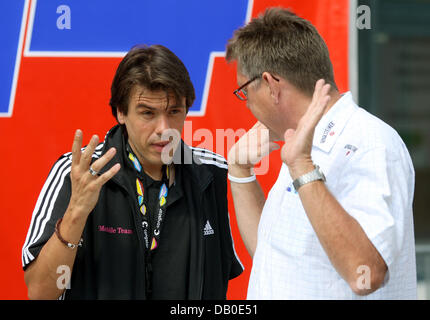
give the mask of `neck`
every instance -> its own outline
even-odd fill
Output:
[[[143,164],[141,161],[142,167],[144,172],[148,175],[154,180],[162,180],[163,176],[162,167],[162,165],[153,165]]]
[[[136,149],[133,144],[129,139],[129,145],[131,148],[133,152],[139,161],[140,165],[142,166],[142,170],[153,179],[156,180],[162,180],[163,174],[162,169],[163,165],[155,163],[157,164],[150,163],[146,161],[142,154],[137,151],[137,147]]]
[[[341,94],[336,90],[332,90],[329,95],[331,97],[327,105],[326,109],[324,113],[324,115],[330,110],[337,101],[341,98]]]
[[[287,129],[296,129],[299,121],[303,116],[306,112],[309,106],[312,101],[312,97],[308,97],[302,94],[298,94],[300,95],[296,95],[292,101],[295,101],[295,103],[289,106],[290,113],[283,118],[288,119],[288,123],[284,123],[280,131],[276,133],[283,141],[284,134]],[[336,90],[332,90],[329,94],[331,98],[330,99],[327,105],[323,115],[325,115],[334,105],[341,97],[341,94]]]
[[[312,97],[306,97],[305,99],[301,100],[301,104],[299,105],[297,110],[299,110],[299,116],[298,116],[295,128],[297,127],[297,124],[299,120],[303,117],[312,101]],[[337,101],[341,98],[341,94],[336,90],[331,90],[329,93],[330,99],[327,105],[323,114],[324,115],[330,110]]]

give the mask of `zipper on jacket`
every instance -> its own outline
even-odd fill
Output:
[[[146,263],[145,254],[146,256],[144,245],[144,241],[142,233],[142,226],[140,223],[139,214],[136,210],[135,206],[136,202],[134,198],[134,196],[132,196],[127,192],[129,203],[131,207],[132,212],[131,212],[138,240],[138,245],[142,258],[143,271],[145,274],[144,280],[142,284],[143,291],[143,295],[144,299],[147,299],[146,293],[146,289],[147,283],[146,283],[148,280],[146,276],[147,275],[146,271]],[[140,296],[138,299],[142,299]]]
[[[205,254],[206,250],[205,245],[205,238],[203,232],[203,228],[205,224],[205,221],[207,217],[205,212],[205,214],[201,216],[199,227],[201,245],[200,252],[200,277],[199,282],[200,280],[199,289],[199,299],[202,300],[203,298],[203,290],[205,271]],[[197,208],[202,208],[203,199],[204,195],[211,183],[213,183],[213,179],[212,177],[205,185],[202,189],[202,190],[199,201],[199,207]]]
[[[122,185],[118,180],[112,179],[112,182],[116,184],[123,189],[126,194],[127,199],[131,209],[132,221],[133,221],[137,236],[139,249],[142,256],[142,262],[144,270],[146,269],[145,252],[143,246],[144,241],[142,233],[142,227],[139,220],[139,213],[136,208],[135,196],[130,194],[130,193],[126,186]],[[136,299],[147,299],[146,294],[146,282],[147,280],[145,276],[144,283],[142,283],[143,289],[143,296],[140,295],[140,290],[137,291]]]

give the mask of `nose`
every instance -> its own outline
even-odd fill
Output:
[[[166,115],[160,115],[157,121],[156,133],[160,136],[162,135],[164,131],[170,129],[170,126],[168,118]]]

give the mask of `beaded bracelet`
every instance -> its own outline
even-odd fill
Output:
[[[82,247],[83,239],[81,238],[78,244],[74,244],[67,241],[62,237],[59,230],[62,220],[62,218],[59,218],[55,226],[55,233],[60,241],[64,244],[69,248],[73,250],[74,249],[77,247]]]

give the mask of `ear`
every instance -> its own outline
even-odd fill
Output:
[[[125,117],[123,113],[118,109],[120,108],[117,108],[117,117],[118,121],[121,125],[125,124]]]
[[[276,79],[268,72],[263,72],[262,77],[263,80],[266,81],[270,91],[270,95],[274,103],[277,104],[279,103],[280,93],[280,80]]]

